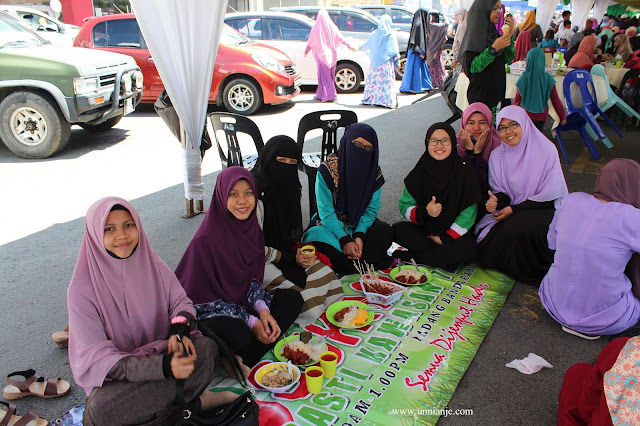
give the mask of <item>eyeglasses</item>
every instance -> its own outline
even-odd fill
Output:
[[[443,146],[450,146],[451,144],[451,139],[447,138],[441,139],[436,139],[430,138],[432,139],[428,139],[428,144],[431,146],[435,146],[439,144],[440,144]]]
[[[506,132],[507,129],[512,130],[514,130],[520,126],[519,123],[515,122],[512,122],[506,126],[498,126],[497,131],[499,132],[497,133],[502,133]]]
[[[374,148],[372,145],[366,145],[357,140],[353,140],[352,143],[359,148],[369,152],[373,152]]]

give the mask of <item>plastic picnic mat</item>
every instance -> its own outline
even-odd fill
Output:
[[[329,336],[327,343],[330,350],[338,354],[338,365],[336,377],[324,379],[323,390],[317,394],[308,394],[304,375],[294,387],[285,393],[275,394],[260,389],[252,375],[262,366],[276,359],[272,352],[268,353],[252,370],[250,381],[256,388],[256,398],[260,405],[260,425],[276,426],[285,425],[354,425],[359,424],[432,425],[436,423],[453,395],[459,382],[504,303],[515,281],[496,271],[480,269],[474,265],[468,265],[451,274],[433,268],[431,281],[423,285],[407,287],[399,301],[376,312],[372,324],[359,329],[340,329],[330,323],[325,315],[304,329],[318,335]],[[342,277],[345,299],[366,301],[363,294],[353,289],[359,288],[358,275]],[[299,327],[292,326],[286,334],[302,331]]]

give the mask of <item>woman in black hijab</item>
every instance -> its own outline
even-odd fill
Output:
[[[394,224],[394,241],[406,248],[408,252],[397,251],[393,253],[403,260],[414,258],[417,262],[454,271],[459,264],[471,261],[475,258],[476,248],[475,236],[469,231],[474,225],[478,209],[477,204],[481,199],[480,187],[474,169],[459,157],[455,148],[456,135],[451,126],[445,123],[435,123],[428,129],[425,139],[426,150],[414,168],[405,179],[405,188],[398,202],[401,214],[408,220]]]
[[[472,4],[467,17],[467,28],[466,35],[462,41],[458,56],[461,61],[463,69],[470,81],[467,93],[468,103],[481,102],[485,104],[495,112],[496,105],[504,99],[506,85],[506,79],[505,64],[511,62],[515,56],[514,42],[512,36],[514,29],[513,19],[510,15],[504,19],[510,30],[501,36],[496,27],[500,19],[502,11],[500,0],[477,0]]]

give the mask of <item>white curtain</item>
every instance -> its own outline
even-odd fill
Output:
[[[546,31],[548,29],[553,17],[555,9],[558,5],[558,0],[539,0],[537,4],[536,15],[536,22],[541,28],[543,35]]]
[[[572,0],[572,13],[571,17],[572,27],[577,26],[582,30],[584,28],[587,17],[594,4],[594,0]]]
[[[185,198],[199,200],[203,199],[203,187],[200,176],[200,161],[195,161],[193,153],[198,150],[205,122],[208,100],[212,79],[213,69],[228,0],[131,0],[131,4],[159,74],[162,80],[186,134],[186,150],[185,157],[192,161],[185,161]]]
[[[594,18],[597,20],[598,24],[601,22],[607,9],[612,2],[611,0],[595,0],[595,3],[593,8],[594,14]]]

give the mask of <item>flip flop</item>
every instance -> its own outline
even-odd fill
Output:
[[[69,334],[69,325],[67,325],[62,331],[58,331],[52,334],[52,338],[56,344],[59,348],[63,348],[68,346]]]
[[[562,330],[568,333],[582,338],[588,340],[596,340],[600,338],[602,336],[598,335],[594,335],[584,334],[577,331],[564,326],[562,326]]]
[[[41,418],[32,412],[28,412],[25,416],[17,416],[16,405],[8,403],[4,401],[0,401],[0,404],[6,406],[6,410],[0,409],[0,415],[4,414],[0,421],[0,425],[17,426],[46,426],[50,423],[45,419]]]
[[[63,396],[69,393],[71,389],[70,383],[59,378],[49,377],[45,382],[45,378],[35,374],[35,370],[29,369],[30,370],[14,372],[8,375],[6,380],[9,385],[4,388],[3,395],[6,400],[13,400],[32,395],[48,399]],[[23,381],[12,379],[13,376],[20,376],[25,377]]]

